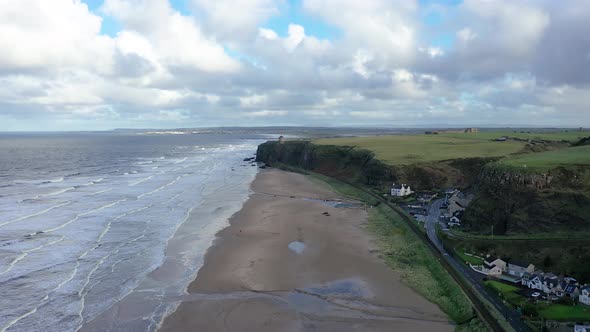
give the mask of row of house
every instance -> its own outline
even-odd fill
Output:
[[[590,305],[590,301],[588,299],[588,293],[590,290],[590,286],[580,286],[576,279],[569,277],[560,277],[552,273],[535,272],[537,273],[528,273],[524,275],[521,280],[521,284],[531,289],[534,289],[542,291],[548,295],[558,298],[565,296],[573,298],[578,298],[581,303]]]
[[[542,291],[551,299],[555,299],[567,296],[573,299],[578,298],[579,302],[583,304],[590,305],[590,285],[581,286],[576,279],[569,277],[560,277],[551,272],[547,273],[540,271],[535,271],[535,265],[510,259],[509,263],[497,257],[489,256],[484,259],[484,265],[480,272],[496,278],[515,283],[519,283],[523,286],[532,289]]]
[[[465,210],[470,201],[470,197],[469,197],[462,192],[455,189],[447,190],[445,200],[442,205],[440,209],[446,209],[446,211],[441,218],[446,221],[447,225],[450,227],[456,226],[460,226],[464,215]]]

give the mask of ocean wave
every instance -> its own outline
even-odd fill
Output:
[[[129,183],[129,187],[130,185],[131,187],[141,183],[149,180],[153,178],[154,175],[151,175],[147,177],[136,181],[134,182]]]
[[[70,204],[73,203],[69,201],[69,202],[62,203],[34,213],[13,219],[8,221],[2,222],[0,222],[0,226],[4,226],[9,224],[27,219],[33,217],[41,215],[57,208],[65,206]]]
[[[26,179],[18,180],[14,180],[13,183],[16,184],[37,184],[37,185],[53,183],[59,183],[64,181],[64,177],[58,177],[60,178],[47,179],[43,179],[25,180]]]
[[[57,191],[42,195],[39,196],[41,197],[47,197],[60,195],[69,191],[77,189],[76,188],[76,186],[72,186],[74,187],[70,187],[62,189],[61,189]]]

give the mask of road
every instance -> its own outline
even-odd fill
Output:
[[[452,267],[463,275],[467,281],[471,283],[481,296],[494,306],[504,317],[514,330],[520,332],[531,331],[529,327],[520,319],[520,314],[515,310],[510,309],[504,304],[502,300],[485,287],[483,283],[483,275],[474,271],[467,265],[458,261],[446,251],[436,231],[436,225],[439,223],[440,209],[444,199],[437,199],[431,205],[425,223],[426,230],[428,238],[441,253],[443,257]]]

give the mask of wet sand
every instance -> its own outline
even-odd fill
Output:
[[[401,283],[397,274],[380,259],[376,245],[364,227],[367,219],[366,207],[358,205],[336,207],[320,200],[342,200],[337,195],[302,175],[271,169],[260,171],[252,186],[253,194],[240,211],[232,217],[231,225],[219,233],[214,246],[207,253],[204,264],[177,310],[164,320],[160,331],[413,331],[452,331],[454,327],[436,305],[429,302]]]

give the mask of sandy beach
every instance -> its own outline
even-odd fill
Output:
[[[377,247],[364,225],[367,221],[367,208],[359,204],[339,205],[333,202],[344,200],[323,186],[313,182],[303,175],[271,169],[260,171],[251,187],[253,193],[240,212],[232,217],[230,226],[219,232],[214,246],[209,249],[196,279],[188,288],[189,294],[183,297],[179,308],[164,320],[160,331],[406,331],[450,331],[455,328],[440,309],[400,282],[399,276],[380,259]]]

